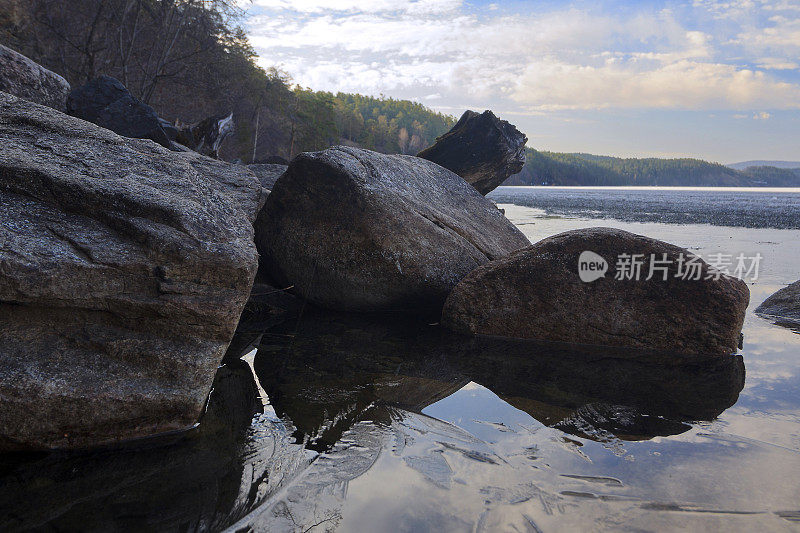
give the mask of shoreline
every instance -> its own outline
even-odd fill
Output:
[[[705,191],[714,192],[718,191],[743,192],[784,193],[789,193],[800,194],[800,187],[747,187],[705,186],[585,186],[549,185],[503,185],[496,188],[493,192],[502,189],[525,189],[548,190],[616,190],[649,191]]]

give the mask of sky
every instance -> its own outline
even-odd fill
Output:
[[[591,153],[629,157],[695,157],[725,163],[756,159],[800,160],[800,0],[589,1],[379,0],[240,0],[247,9],[245,26],[263,67],[277,66],[288,73],[297,84],[319,90],[351,92],[419,101],[432,109],[459,117],[466,109],[493,111],[528,135],[528,146],[542,150]]]

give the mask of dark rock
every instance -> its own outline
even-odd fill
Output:
[[[268,157],[264,159],[257,159],[252,162],[252,164],[274,164],[288,166],[289,161],[281,156],[274,155]]]
[[[250,164],[246,166],[258,177],[261,184],[265,189],[272,190],[273,187],[278,178],[285,173],[288,167],[286,165],[276,164]]]
[[[63,111],[70,88],[69,83],[62,77],[44,68],[26,57],[0,44],[0,91],[8,93],[27,100]]]
[[[195,151],[213,158],[219,159],[219,150],[224,140],[234,133],[235,127],[233,119],[233,113],[227,115],[221,115],[209,117],[193,125],[177,127],[178,133],[175,141]]]
[[[486,194],[502,184],[508,177],[521,171],[525,162],[525,144],[528,138],[507,121],[500,120],[489,110],[481,114],[473,111],[466,111],[453,128],[446,134],[438,138],[435,144],[419,153],[418,156],[434,162],[454,172],[471,184],[482,194]]]
[[[161,120],[153,108],[135,98],[121,82],[109,76],[101,76],[70,92],[67,101],[67,113],[111,130],[120,135],[127,137],[152,140],[168,149],[172,143],[162,126]]]
[[[321,152],[301,154],[293,160],[287,171],[276,183],[256,223],[256,241],[261,257],[261,268],[279,287],[293,286],[295,291],[313,303],[333,309],[360,311],[400,308],[420,313],[440,310],[446,296],[459,280],[476,267],[527,245],[529,241],[495,207],[455,174],[426,160],[410,156],[386,155],[350,147],[335,147]]]
[[[162,128],[171,142],[176,140],[180,133],[179,129],[172,123],[164,119],[159,117],[159,122]]]
[[[543,240],[510,256],[476,269],[453,290],[445,305],[442,320],[444,325],[459,332],[599,345],[634,347],[694,354],[713,355],[729,354],[736,351],[749,295],[746,283],[735,278],[705,279],[710,273],[710,266],[699,259],[701,280],[676,278],[680,253],[687,259],[692,255],[686,250],[657,240],[610,228],[591,228],[563,233]],[[578,272],[579,257],[585,250],[601,255],[610,270],[602,277],[591,282],[582,282]],[[614,279],[622,271],[616,267],[619,254],[644,254],[641,279]],[[660,260],[665,253],[667,257],[667,280],[658,269],[652,280],[646,280],[652,253]]]
[[[756,308],[755,312],[760,315],[775,320],[778,324],[796,329],[800,329],[800,280],[781,289],[769,297],[760,305]]]
[[[0,449],[82,447],[192,427],[201,414],[217,367],[231,339],[255,275],[257,261],[252,228],[239,197],[232,193],[222,167],[193,165],[183,157],[147,141],[122,138],[112,132],[0,92],[0,208],[3,213],[0,230]],[[262,190],[252,177],[253,197]]]

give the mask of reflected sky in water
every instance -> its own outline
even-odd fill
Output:
[[[533,241],[566,230],[599,225],[620,228],[682,245],[698,253],[762,253],[761,277],[752,285],[741,357],[708,361],[677,357],[654,359],[621,350],[595,350],[525,342],[466,339],[443,332],[437,326],[392,319],[338,316],[306,310],[301,319],[262,327],[250,319],[215,382],[207,413],[197,430],[171,441],[84,453],[0,457],[0,530],[16,530],[301,531],[486,531],[661,530],[792,531],[800,526],[800,334],[755,317],[752,310],[771,293],[799,277],[800,230],[589,219],[585,211],[553,213],[520,205],[504,204],[507,215]]]

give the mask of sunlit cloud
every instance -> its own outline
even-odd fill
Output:
[[[496,14],[490,4],[480,15],[453,0],[384,1],[258,0],[254,3],[268,11],[249,20],[251,37],[265,65],[280,64],[302,85],[331,90],[359,91],[375,94],[397,91],[417,91],[420,99],[435,93],[443,101],[460,95],[466,100],[504,101],[522,110],[641,108],[668,109],[797,109],[800,105],[800,83],[775,77],[770,73],[798,68],[788,57],[800,43],[800,18],[790,19],[779,6],[754,1],[736,2],[695,1],[694,7],[716,17],[739,18],[755,11],[770,8],[763,27],[736,26],[730,34],[714,34],[714,28],[696,28],[669,9],[610,13],[568,7],[545,13]],[[727,59],[723,48],[732,46],[764,52],[757,57]]]

